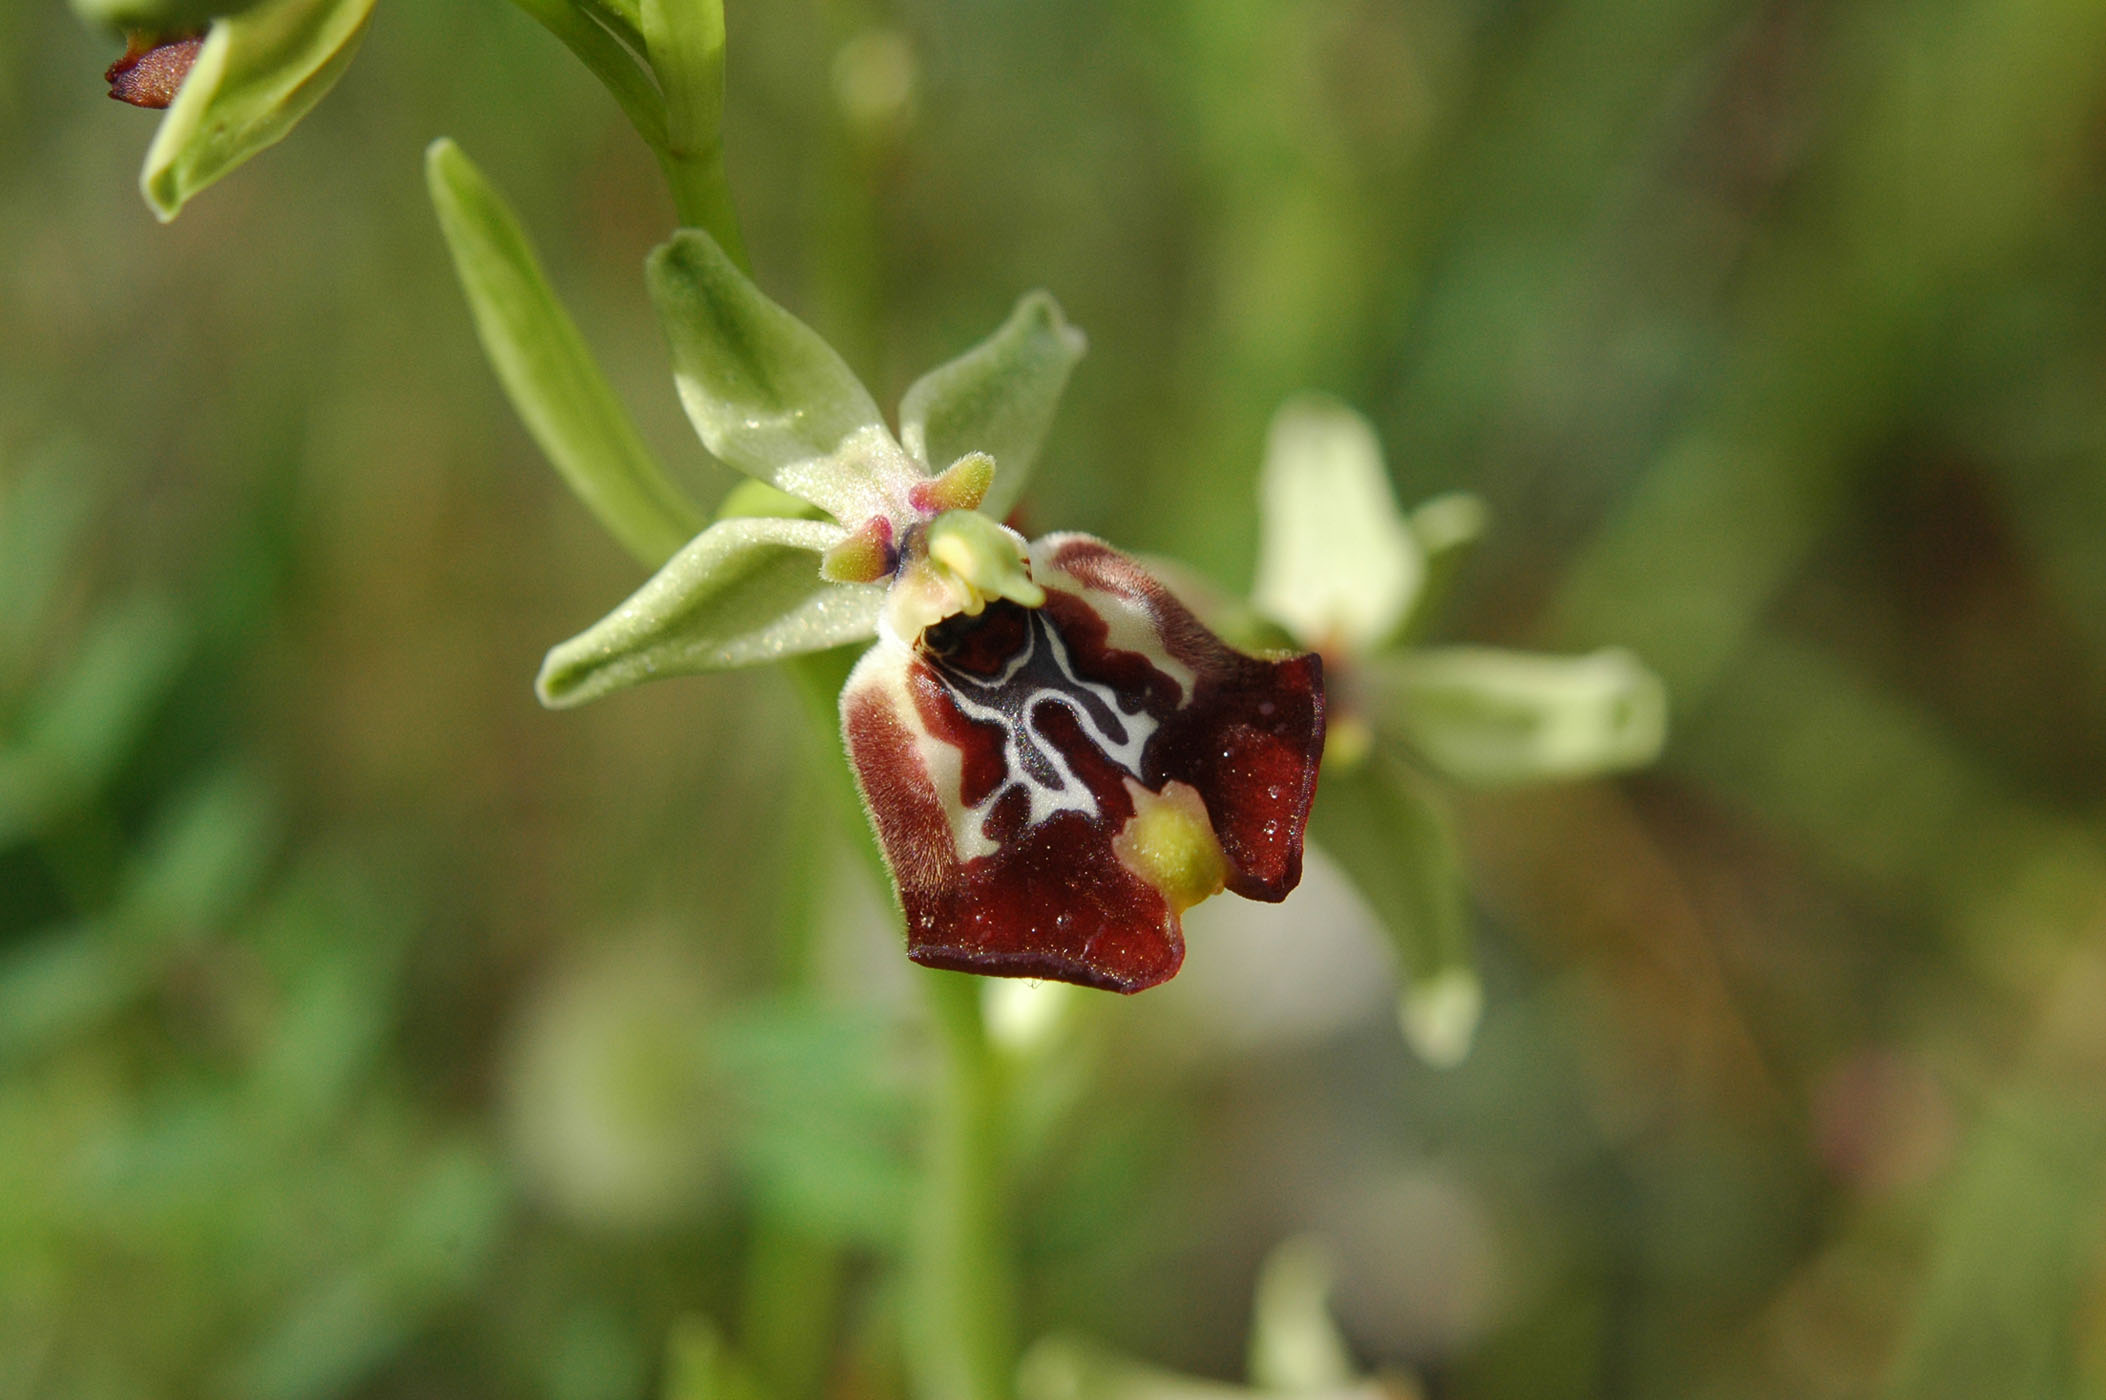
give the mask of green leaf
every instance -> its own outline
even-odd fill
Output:
[[[267,0],[234,17],[216,21],[177,97],[165,115],[146,158],[141,187],[149,204],[163,222],[173,219],[188,200],[258,152],[282,138],[334,86],[361,40],[375,0]]]
[[[904,509],[906,492],[922,475],[891,436],[874,402],[847,366],[823,339],[758,290],[707,233],[688,228],[656,250],[648,262],[649,283],[671,348],[677,386],[691,420],[707,447],[727,464],[820,506],[848,526]]]
[[[14,740],[0,749],[0,850],[42,829],[101,790],[122,768],[190,652],[188,629],[169,601],[150,593],[117,606],[98,616],[80,641],[65,670],[45,681],[26,703]]]
[[[536,687],[544,704],[559,708],[573,706],[649,679],[763,663],[871,636],[885,591],[878,587],[826,583],[819,576],[817,555],[844,537],[841,528],[822,522],[754,517],[721,521],[701,533],[636,593],[596,626],[550,651]]]
[[[1425,1061],[1443,1067],[1458,1063],[1468,1052],[1481,1008],[1481,989],[1473,963],[1472,938],[1457,847],[1447,814],[1419,778],[1393,756],[1377,750],[1359,765],[1339,772],[1327,764],[1311,819],[1311,837],[1346,872],[1387,931],[1398,956],[1403,986],[1398,1014],[1407,1039]]]
[[[86,22],[157,34],[168,34],[201,29],[211,20],[236,16],[255,6],[260,0],[70,0],[75,13]]]
[[[1379,727],[1405,739],[1431,764],[1458,780],[1489,785],[1589,776],[1643,765],[1655,758],[1665,739],[1666,699],[1663,684],[1628,651],[1609,649],[1578,657],[1555,657],[1491,649],[1459,647],[1413,651],[1376,662],[1366,672]]]
[[[995,481],[979,508],[993,519],[1002,520],[1021,494],[1073,368],[1087,348],[1086,337],[1067,323],[1055,299],[1043,290],[1022,297],[1005,323],[979,345],[919,378],[907,391],[900,408],[902,439],[909,453],[932,472],[939,472],[970,451],[987,452],[996,462]]]
[[[623,41],[641,51],[644,47],[641,0],[576,0],[580,5],[617,34]]]
[[[648,566],[665,562],[703,527],[703,514],[676,489],[637,431],[548,282],[525,233],[500,194],[452,141],[440,140],[428,148],[426,166],[429,191],[488,358],[528,430],[575,493],[623,546]]]
[[[1339,402],[1318,396],[1301,396],[1283,406],[1273,420],[1260,484],[1261,542],[1252,601],[1309,646],[1363,654],[1392,636],[1405,618],[1425,578],[1425,559],[1419,542],[1398,507],[1373,430],[1361,416]]]
[[[727,1095],[723,1121],[732,1127],[752,1191],[780,1221],[791,1222],[808,1239],[883,1250],[898,1247],[910,1218],[917,1182],[912,1077],[884,1019],[863,1009],[832,1007],[801,998],[751,1004],[718,1020],[711,1028],[711,1051]]]
[[[75,555],[87,530],[100,491],[77,452],[57,445],[36,453],[24,467],[0,470],[0,696],[13,690],[30,667],[62,586],[72,578]]]
[[[715,1323],[700,1314],[690,1314],[674,1322],[668,1341],[662,1400],[764,1400],[764,1394],[748,1363],[728,1343]]]

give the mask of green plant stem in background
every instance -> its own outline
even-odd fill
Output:
[[[908,1357],[921,1400],[1000,1400],[1009,1395],[1015,1367],[1015,1278],[1003,1228],[1003,1131],[1005,1094],[1000,1067],[987,1038],[977,977],[933,971],[924,976],[934,1031],[945,1059],[929,1129],[929,1157],[909,1279]]]

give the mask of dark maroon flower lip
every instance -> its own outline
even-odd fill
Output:
[[[1047,601],[1036,610],[1003,600],[932,626],[913,644],[886,638],[865,657],[842,695],[844,730],[853,767],[899,889],[913,961],[936,968],[1058,980],[1132,993],[1170,978],[1183,960],[1180,910],[1216,889],[1276,902],[1296,886],[1324,731],[1321,663],[1312,653],[1266,660],[1230,649],[1134,561],[1089,536],[1054,535],[1033,544],[1029,563]]]

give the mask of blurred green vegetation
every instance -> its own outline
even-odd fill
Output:
[[[1093,340],[1028,502],[1034,525],[1085,529],[1247,583],[1263,425],[1289,392],[1328,389],[1376,420],[1408,500],[1465,487],[1491,503],[1494,531],[1458,585],[1446,636],[1547,648],[1629,645],[1669,680],[1677,725],[1662,767],[1624,783],[1473,797],[1462,812],[1490,994],[1477,1053],[1450,1073],[1413,1063],[1389,1017],[1366,925],[1322,868],[1283,913],[1206,905],[1178,983],[1127,1002],[1096,996],[1039,1057],[1015,1110],[1025,1339],[1060,1331],[1196,1376],[1240,1377],[1257,1265],[1279,1239],[1313,1231],[1337,1256],[1336,1306],[1357,1361],[1417,1375],[1434,1398],[2106,1396],[2106,9],[2092,0],[800,0],[731,4],[730,168],[760,280],[838,343],[883,402],[1045,284]],[[532,702],[538,659],[637,580],[513,423],[476,346],[420,183],[422,146],[451,134],[507,189],[646,437],[705,499],[729,484],[681,421],[639,265],[673,220],[649,158],[563,50],[499,0],[387,0],[350,75],[296,134],[159,229],[134,188],[152,119],[103,98],[107,44],[53,3],[1,8],[0,441],[0,1397],[619,1397],[702,1392],[722,1327],[779,1397],[897,1395],[896,1279],[878,1263],[912,1221],[911,1124],[926,1075],[906,970],[826,798],[831,770],[782,674],[690,679],[557,717]]]

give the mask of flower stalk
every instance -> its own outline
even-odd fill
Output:
[[[987,1037],[978,980],[958,973],[930,971],[922,979],[943,1063],[930,1122],[922,1200],[910,1269],[909,1359],[920,1400],[1004,1400],[1010,1393],[1016,1358],[1015,1271],[1005,1224],[1007,1189],[1003,1146],[1007,1116],[1004,1070]]]

